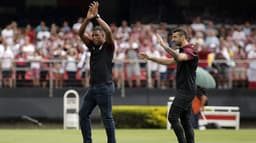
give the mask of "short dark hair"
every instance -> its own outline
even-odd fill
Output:
[[[95,32],[93,31],[98,31],[104,33],[104,30],[99,26],[95,26],[97,27],[94,27],[92,31]]]
[[[185,36],[186,39],[188,39],[188,35],[186,30],[183,28],[179,28],[181,27],[177,28],[176,28],[172,30],[172,33],[177,33],[175,32],[179,33],[180,36]]]

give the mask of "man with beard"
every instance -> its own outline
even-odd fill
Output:
[[[196,70],[198,63],[198,58],[196,49],[193,45],[188,42],[187,33],[184,29],[180,28],[172,30],[172,41],[175,45],[179,47],[179,52],[168,46],[163,40],[159,34],[157,34],[158,41],[159,41],[161,46],[165,49],[165,51],[172,55],[173,58],[165,59],[167,58],[159,58],[150,56],[145,53],[141,53],[139,57],[156,62],[161,64],[170,65],[177,64],[176,79],[176,95],[171,108],[168,115],[168,119],[172,126],[176,135],[177,139],[179,143],[194,143],[194,133],[190,118],[191,116],[191,104],[193,99],[196,94]]]

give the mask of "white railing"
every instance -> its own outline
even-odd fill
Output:
[[[225,83],[228,86],[224,88],[231,88],[238,87],[247,88],[247,70],[248,70],[247,66],[237,67],[239,66],[235,66],[231,67],[228,67],[227,75]],[[22,82],[24,82],[25,83],[21,83],[23,87],[32,87],[34,86],[30,84],[32,83],[26,85],[26,82],[31,82],[31,70],[30,66],[20,67],[16,67],[14,63],[19,61],[13,61],[14,65],[10,70],[12,71],[11,82],[12,80],[12,88],[15,87],[19,87],[19,82],[21,82],[19,78],[16,78],[17,72],[22,71],[26,72],[25,73],[25,78]],[[54,72],[53,73],[55,63],[60,63],[64,61],[60,60],[42,60],[41,63],[43,64],[47,64],[48,66],[44,69],[42,70],[46,70],[47,78],[44,82],[46,82],[46,84],[49,89],[49,96],[54,96],[52,95],[53,90],[55,87],[55,80],[56,80]],[[141,75],[141,79],[139,79],[144,81],[144,85],[141,86],[143,87],[150,88],[149,84],[150,84],[151,71],[149,70],[148,66],[148,62],[147,62],[143,60],[139,60],[140,65],[143,65],[140,70],[143,75]],[[122,61],[123,67],[122,65],[123,74],[121,90],[122,95],[124,98],[125,88],[127,87],[126,80],[127,82],[126,71],[126,67],[125,65],[129,62],[125,61]],[[244,84],[237,86],[235,82],[237,80],[240,82],[239,79],[234,79],[236,72],[241,75],[241,68],[244,75],[246,76],[240,81]],[[81,83],[82,78],[81,77],[80,73],[77,72],[75,81],[73,82],[76,82],[74,86],[80,87],[84,87]],[[173,72],[172,75],[168,75],[167,80],[170,84],[169,87],[174,88],[175,88],[175,81],[173,77],[174,77],[175,72]],[[238,60],[234,63],[248,65],[248,63],[256,60]],[[155,88],[159,88],[159,73],[157,73],[153,80],[156,80],[156,84]],[[0,83],[2,88],[4,88],[3,83],[2,72],[0,68]],[[224,63],[227,61],[223,60],[218,60],[213,62],[217,63]],[[217,85],[221,82],[218,78],[218,73],[214,76],[217,76],[216,79]],[[68,79],[67,74],[64,74],[64,83]],[[29,63],[31,62],[29,61],[25,61]],[[199,61],[202,62],[207,62],[205,61]],[[221,87],[216,87],[219,88]]]

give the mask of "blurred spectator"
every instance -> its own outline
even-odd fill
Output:
[[[191,26],[188,26],[188,25],[183,25],[182,27],[187,31],[187,36],[188,36],[188,39],[191,39],[193,37],[193,34],[194,32],[198,32],[193,30]],[[171,34],[170,35],[171,36]],[[200,31],[199,31],[200,32]],[[171,38],[171,37],[170,37]],[[171,39],[170,40],[171,40]]]
[[[243,30],[241,25],[237,25],[232,35],[232,38],[238,45],[243,47],[245,45],[246,35]]]
[[[213,63],[215,60],[217,51],[216,46],[217,45],[212,44],[208,54],[207,56],[207,60],[208,66],[210,71],[214,70],[212,69]],[[199,54],[200,56],[200,51]],[[215,73],[217,72],[216,70]],[[200,60],[200,57],[199,58]]]
[[[208,57],[211,52],[209,51],[214,51],[216,49],[216,45],[212,44],[213,45],[210,45],[211,50],[209,50],[203,47],[204,48],[198,49],[198,55],[199,61],[198,66],[199,66],[207,70],[208,70],[209,66],[208,61]]]
[[[227,30],[224,25],[221,25],[219,29],[218,30],[218,35],[216,36],[221,37],[226,37],[227,35]]]
[[[235,64],[235,68],[233,68],[234,74],[233,83],[233,87],[246,87],[247,74],[247,70],[246,70],[248,66],[246,62],[247,59],[246,58],[247,56],[244,49],[241,47],[239,47],[238,51],[234,53],[233,58],[236,62]]]
[[[83,18],[81,17],[79,17],[76,23],[73,24],[72,28],[74,31],[74,32],[78,33],[79,30],[82,24],[83,20]]]
[[[167,82],[168,78],[167,67],[166,65],[159,64],[159,69],[158,69],[160,76],[160,88],[162,89],[166,89],[168,85]],[[167,58],[166,54],[165,56],[165,51],[161,50],[158,52],[160,53],[160,57],[163,58]]]
[[[254,89],[256,88],[256,48],[253,48],[253,49],[249,51],[248,56],[248,60],[252,60],[250,61],[249,61],[248,76],[249,88]]]
[[[25,40],[24,40],[24,43],[23,44],[21,44],[21,42],[20,41],[21,39],[16,38],[14,42],[14,45],[13,46],[11,46],[11,49],[14,54],[14,55],[17,55],[20,52],[20,50],[22,50],[21,46],[22,47],[22,45],[24,45],[25,42]],[[25,38],[24,39],[25,39]]]
[[[42,28],[41,26],[41,30],[37,33],[37,37],[36,35],[38,41],[45,39],[49,39],[51,35],[51,34],[44,25]]]
[[[2,52],[0,54],[1,67],[2,73],[3,87],[7,87],[12,88],[13,86],[12,75],[13,69],[13,65],[14,55],[12,51],[11,50],[10,45],[9,47],[7,41],[3,40],[2,43],[3,50],[1,50]]]
[[[190,41],[192,44],[196,45],[196,48],[197,46],[199,51],[205,47],[205,45],[204,36],[202,32],[197,32],[196,31],[195,36],[192,37]]]
[[[214,68],[217,70],[217,84],[218,88],[222,89],[224,88],[226,88],[224,89],[229,88],[229,84],[228,84],[230,72],[229,68],[230,70],[229,64],[228,66],[227,62],[230,58],[226,47],[225,48],[225,43],[223,42],[221,42],[220,49],[220,51],[216,53],[215,58],[216,60],[220,60],[221,61],[214,62],[213,67]]]
[[[77,66],[80,72],[80,73],[82,80],[82,85],[85,87],[89,87],[90,73],[90,52],[89,52],[87,47],[86,46],[84,47],[80,47],[80,56],[79,56],[80,58]]]
[[[228,49],[229,56],[232,58],[234,54],[235,53],[239,51],[239,47],[242,47],[238,45],[234,42],[234,41],[231,36],[227,36],[226,39],[225,44]],[[223,37],[219,38],[222,39],[222,38]]]
[[[120,27],[118,29],[117,38],[121,38],[123,42],[124,41],[128,41],[129,39],[129,35],[131,31],[131,29],[128,25],[127,21],[123,20]]]
[[[51,38],[53,36],[57,36],[58,35],[59,27],[54,23],[51,24],[50,32]]]
[[[8,46],[12,46],[14,41],[14,38],[15,34],[13,29],[12,28],[11,24],[10,24],[6,26],[7,27],[3,29],[1,33],[2,38],[5,39],[6,42]]]
[[[40,55],[42,56],[42,60],[40,70],[41,68],[40,73],[40,79],[42,87],[45,88],[47,85],[47,80],[48,82],[47,75],[49,76],[51,75],[48,75],[49,71],[49,56],[48,54],[44,54],[43,50],[39,50]],[[51,76],[50,78],[52,78]]]
[[[218,38],[217,37],[215,32],[213,31],[209,31],[206,37],[205,43],[207,48],[209,49],[207,50],[212,50],[210,48],[212,47],[210,45],[214,44],[217,48],[218,51],[220,43]]]
[[[255,42],[256,40],[256,28],[252,28],[251,31],[250,35],[248,35],[247,39],[247,43],[248,41]]]
[[[134,32],[140,33],[142,30],[142,25],[141,21],[136,21],[132,29],[133,33]],[[139,38],[138,36],[137,38]]]
[[[116,22],[115,24],[114,22],[110,24],[110,27],[113,34],[112,34],[114,39],[117,40],[118,40],[118,36],[117,38],[118,34],[117,36],[118,32],[118,27],[116,26]],[[120,39],[120,38],[119,37],[119,39]]]
[[[159,83],[156,81],[159,81],[159,72],[158,74],[159,65],[158,63],[150,61],[149,60],[147,66],[149,73],[150,71],[150,75],[151,75],[148,80],[149,82],[149,88],[153,88],[158,86],[157,85],[156,83]],[[159,51],[155,49],[152,47],[150,47],[146,52],[147,55],[153,57],[159,58],[160,56],[160,55]]]
[[[153,36],[153,31],[150,30],[152,30],[151,27],[152,29],[151,25],[148,25],[144,26],[142,31],[140,35],[140,40],[141,46],[140,44],[139,51],[141,52],[145,52],[153,46],[153,38],[152,40]]]
[[[244,24],[243,31],[244,32],[246,36],[250,35],[251,31],[251,23],[248,21],[247,20]]]
[[[140,66],[138,56],[138,49],[134,49],[131,45],[126,51],[126,55],[125,60],[127,64],[126,63],[126,68],[128,83],[129,87],[133,87],[133,82],[132,84],[133,80],[132,82],[133,79],[132,78],[134,74],[136,78],[135,81],[136,79],[136,87],[140,87]]]
[[[53,44],[53,40],[54,36],[52,36],[51,39],[48,39],[45,37],[42,38],[44,39],[37,41],[36,47],[35,45],[36,49],[38,49],[42,50],[44,54],[49,54],[47,53],[52,54],[51,51],[52,53],[51,49],[52,50],[51,48],[55,48]],[[56,42],[55,40],[54,43]]]
[[[40,85],[40,74],[41,66],[42,56],[41,56],[39,51],[38,50],[34,52],[33,55],[28,56],[28,60],[30,61],[30,66],[32,74],[33,86],[35,87],[39,87]]]
[[[79,17],[76,23],[73,24],[72,29],[73,29],[75,33],[79,33],[78,32],[83,21],[83,18],[81,17]],[[93,26],[92,22],[88,22],[90,23],[88,24],[85,31],[88,32],[92,31],[93,27]]]
[[[35,34],[34,28],[33,30],[30,24],[28,24],[27,26],[26,24],[25,33],[24,31],[24,36],[29,37],[29,40],[31,44],[34,44],[35,42],[35,38],[36,32]]]
[[[66,54],[66,52],[64,51],[62,46],[60,45],[59,44],[58,48],[55,49],[53,53],[54,67],[53,72],[55,80],[54,79],[55,83],[55,88],[61,88],[63,87],[64,73],[64,60],[63,62],[64,57]]]
[[[141,35],[142,30],[143,28],[141,27],[143,27],[140,21],[138,21],[133,25],[132,30],[130,34],[130,37],[135,39],[139,39]]]
[[[16,64],[16,81],[17,79],[16,83],[18,87],[22,86],[23,83],[24,85],[25,80],[25,76],[27,68],[28,68],[28,64],[27,59],[28,55],[24,52],[23,52],[22,48],[18,49],[20,50],[18,54],[15,56]]]
[[[34,44],[31,44],[30,41],[29,37],[25,37],[25,42],[23,46],[20,48],[22,48],[22,52],[26,53],[28,55],[33,55],[33,54],[36,50]]]
[[[115,52],[114,59],[113,75],[114,77],[113,76],[115,83],[116,81],[117,88],[120,89],[122,84],[122,82],[124,79],[124,73],[123,75],[124,69],[124,65],[125,53],[125,49],[119,47],[118,44],[117,44]]]
[[[205,26],[206,25],[201,22],[201,17],[198,16],[194,18],[192,24],[191,23],[191,28],[195,31],[199,31],[204,32],[206,28]]]
[[[71,87],[75,87],[76,86],[75,79],[76,81],[77,65],[76,61],[78,60],[77,51],[73,48],[69,48],[67,52],[67,54],[65,58],[65,69],[67,73],[68,77],[67,86]]]
[[[62,27],[61,28],[62,30],[60,31],[64,31],[62,32],[66,33],[70,32],[71,29],[68,22],[66,21],[64,21]]]
[[[208,69],[207,58],[209,53],[210,53],[208,49],[205,46],[204,36],[202,32],[197,32],[196,31],[195,36],[192,37],[190,41],[193,44],[197,47],[199,61],[198,66],[199,66],[205,69]]]
[[[36,27],[36,31],[37,33],[41,31],[42,31],[43,27],[45,30],[46,31],[50,30],[47,28],[49,27],[47,27],[45,22],[43,21],[41,21],[39,25]]]
[[[167,86],[171,87],[175,87],[176,83],[175,79],[176,69],[176,65],[171,65],[167,66],[167,79],[168,79],[171,81],[167,84],[170,84]],[[167,52],[165,56],[168,58],[172,58],[173,57],[169,54]]]
[[[209,20],[207,23],[206,29],[205,32],[207,35],[211,32],[214,32],[216,36],[217,34],[218,36],[218,31],[216,29],[213,21]]]
[[[121,25],[118,29],[119,33],[121,31],[125,33],[130,33],[131,31],[131,29],[128,25],[127,21],[125,20],[124,19],[121,23]]]
[[[11,29],[13,30],[15,36],[16,35],[19,33],[20,29],[19,30],[18,25],[16,21],[12,21],[10,25],[11,25]]]
[[[245,52],[248,53],[254,49],[256,48],[256,42],[251,40],[249,40],[247,45],[245,47]]]

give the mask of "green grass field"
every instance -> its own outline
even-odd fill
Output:
[[[82,143],[82,139],[80,131],[72,130],[60,130],[58,129],[54,130],[40,129],[42,130],[32,129],[11,129],[13,130],[7,129],[0,129],[0,143]],[[116,133],[117,137],[117,142],[120,143],[177,143],[176,139],[174,135],[173,131],[169,131],[162,129],[163,130],[135,129],[117,129]],[[256,130],[241,130],[237,131],[233,130],[209,130],[205,131],[195,131],[196,137],[196,143],[256,143]],[[105,132],[103,129],[93,129],[93,139],[94,143],[106,143]]]

